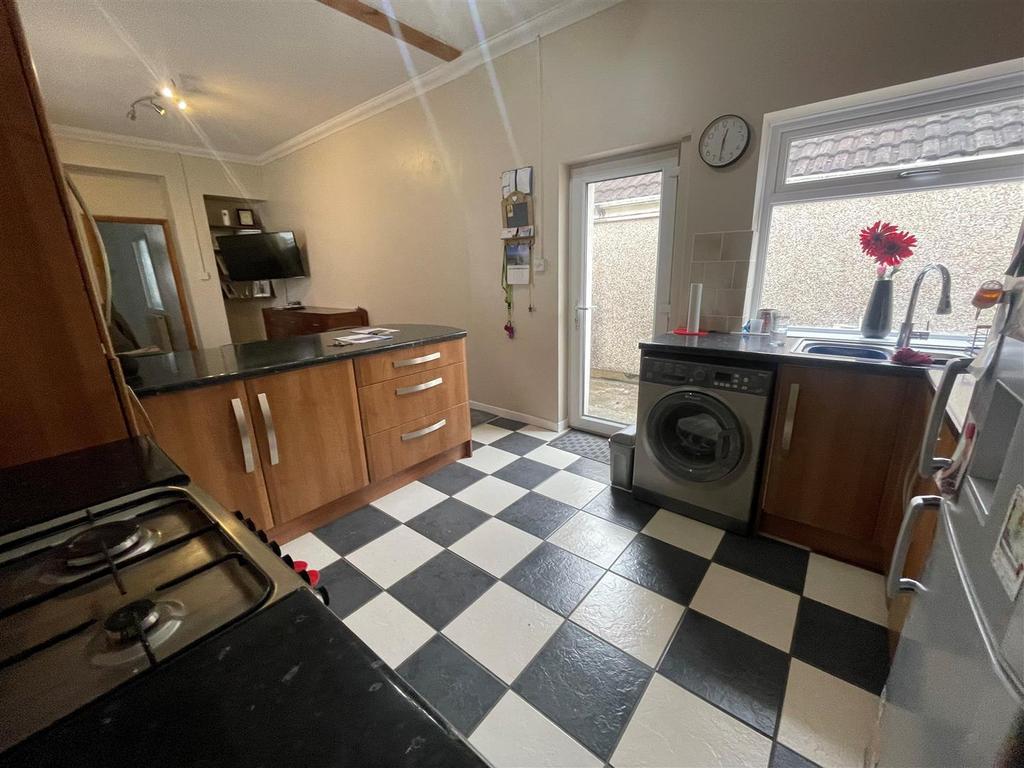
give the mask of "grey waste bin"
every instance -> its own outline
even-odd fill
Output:
[[[627,427],[614,434],[609,438],[610,444],[611,470],[611,483],[614,487],[631,492],[632,484],[636,431],[636,424]]]

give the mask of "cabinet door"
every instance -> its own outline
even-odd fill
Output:
[[[260,461],[253,434],[253,419],[247,403],[245,388],[241,382],[235,381],[219,385],[148,397],[141,401],[154,427],[156,441],[179,466],[204,490],[229,510],[239,510],[256,522],[260,528],[269,529],[273,524]]]
[[[762,530],[809,546],[813,549],[877,569],[882,568],[884,555],[875,535],[905,397],[907,378],[817,367],[782,366],[778,375],[763,505]]]
[[[279,524],[297,517],[365,486],[368,480],[352,361],[346,360],[251,379],[245,382],[250,404],[257,423],[256,434],[263,463],[265,479],[275,522]]]

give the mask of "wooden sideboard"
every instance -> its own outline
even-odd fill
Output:
[[[315,334],[337,329],[365,326],[369,323],[367,311],[363,307],[349,308],[306,307],[299,309],[290,309],[279,307],[269,307],[262,310],[267,340],[303,335]]]

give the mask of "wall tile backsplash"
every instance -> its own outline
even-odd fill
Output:
[[[703,293],[701,307],[701,330],[728,331],[739,331],[744,323],[744,299],[750,263],[750,254],[753,234],[751,230],[694,234],[689,283],[703,283]]]

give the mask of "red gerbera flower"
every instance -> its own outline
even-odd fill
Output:
[[[917,244],[916,237],[905,231],[900,231],[894,224],[877,221],[870,227],[860,231],[860,240],[862,251],[870,257],[883,268],[887,266],[896,267],[904,260],[913,254],[912,250]]]
[[[897,227],[889,223],[883,223],[877,220],[871,227],[861,230],[860,235],[861,248],[863,252],[878,261],[881,254],[884,241],[886,236],[897,231]]]

